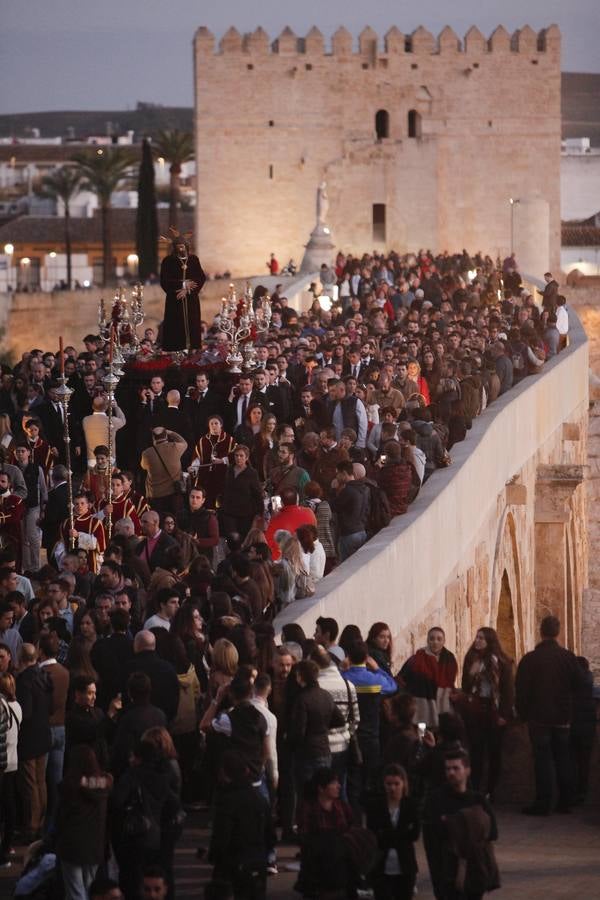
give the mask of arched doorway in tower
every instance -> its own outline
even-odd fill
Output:
[[[497,618],[496,629],[501,644],[506,654],[515,661],[517,656],[515,621],[511,590],[508,573],[505,568],[502,576]]]

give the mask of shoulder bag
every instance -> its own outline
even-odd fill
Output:
[[[163,468],[171,480],[173,487],[173,494],[181,494],[185,493],[185,487],[182,480],[175,480],[172,475],[169,471],[163,459],[156,446],[153,447],[160,461]]]
[[[349,761],[354,766],[362,766],[363,762],[363,757],[356,731],[357,727],[355,719],[353,701],[348,680],[344,679],[348,700],[348,726],[350,734],[349,745]]]

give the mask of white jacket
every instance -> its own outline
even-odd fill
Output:
[[[5,697],[0,697],[0,702],[5,707],[8,718],[6,739],[7,761],[6,773],[15,772],[18,766],[18,762],[17,749],[19,730],[22,719],[22,710],[18,701],[8,701]]]

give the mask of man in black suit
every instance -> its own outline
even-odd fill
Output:
[[[151,684],[151,692],[150,701],[152,705],[162,710],[169,722],[176,717],[179,699],[179,682],[175,670],[171,664],[157,655],[155,635],[149,630],[142,630],[135,636],[133,646],[134,658],[124,665],[122,672],[122,694],[126,707],[131,703],[127,689],[129,677],[133,672],[141,672],[148,676]]]
[[[266,394],[271,409],[277,417],[278,424],[286,423],[290,423],[292,419],[293,394],[291,384],[285,379],[279,381],[279,370],[276,362],[274,361],[267,364],[265,371],[267,376],[267,385]]]
[[[58,399],[56,390],[59,386],[59,381],[53,381],[50,386],[43,402],[36,410],[43,427],[44,436],[51,447],[58,449],[58,459],[63,465],[66,461],[66,456],[64,436],[64,409]],[[69,430],[71,441],[71,452],[75,458],[80,456],[83,437],[83,432],[81,426],[81,420],[69,410],[68,417]]]
[[[177,547],[177,542],[160,528],[160,516],[155,510],[148,510],[141,516],[141,526],[143,537],[135,549],[135,553],[147,563],[151,573],[156,567],[167,568],[166,551],[171,547]]]
[[[69,517],[67,470],[63,465],[55,465],[51,472],[51,486],[41,525],[42,531],[42,547],[46,548],[49,558],[61,536],[60,532],[61,524]]]
[[[164,380],[161,376],[152,376],[150,386],[142,389],[140,396],[141,402],[137,412],[137,449],[139,454],[152,443],[152,422],[155,416],[166,409],[167,404]]]
[[[246,419],[247,412],[251,404],[259,403],[263,408],[263,412],[269,411],[265,398],[260,394],[254,390],[253,378],[250,375],[242,374],[239,379],[237,386],[233,387],[230,393],[227,404],[226,413],[226,430],[231,434],[235,433],[236,428],[247,424]]]
[[[552,314],[556,309],[559,290],[558,282],[554,279],[551,272],[546,272],[544,275],[544,279],[546,283],[543,291],[537,293],[542,293],[542,304],[543,308],[549,310]]]
[[[192,428],[187,414],[180,409],[181,397],[178,390],[174,389],[168,391],[166,398],[167,403],[166,407],[160,408],[153,416],[151,422],[151,428],[163,427],[168,431],[174,432],[183,437],[188,446],[182,457],[182,464],[185,469],[191,461],[191,456],[194,446]]]
[[[359,381],[364,371],[366,371],[367,366],[363,362],[361,356],[361,351],[359,347],[353,344],[348,351],[347,360],[344,364],[343,371],[343,376],[351,375]]]
[[[183,403],[183,410],[190,421],[194,440],[193,447],[208,430],[208,420],[211,415],[218,414],[223,415],[224,401],[217,392],[211,389],[207,373],[198,373],[195,377],[195,385],[189,388]],[[187,446],[192,446],[189,441]]]

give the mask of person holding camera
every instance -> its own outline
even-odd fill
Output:
[[[187,448],[187,442],[178,434],[161,427],[155,427],[152,432],[152,446],[143,451],[140,462],[141,467],[146,473],[146,495],[152,508],[159,512],[176,512],[183,506],[183,480],[181,459]]]

